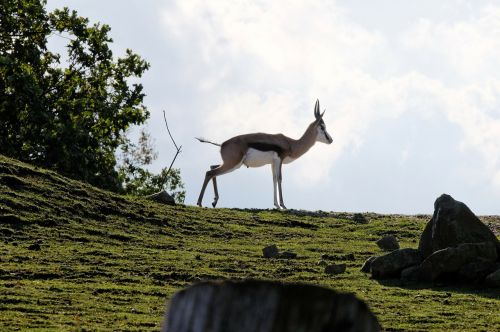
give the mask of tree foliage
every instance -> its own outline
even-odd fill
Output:
[[[136,195],[149,195],[164,190],[168,192],[174,199],[178,203],[184,203],[185,195],[184,185],[181,180],[180,170],[172,168],[169,172],[167,167],[163,168],[159,174],[153,174],[144,167],[149,165],[158,157],[152,145],[150,135],[144,129],[140,133],[137,144],[132,142],[128,137],[125,137],[125,141],[121,148],[121,152],[118,167],[118,172],[126,193]]]
[[[123,57],[114,58],[110,46],[112,40],[109,36],[110,26],[103,24],[90,24],[89,20],[66,8],[47,13],[44,7],[46,1],[26,0],[11,0],[0,2],[0,153],[42,166],[52,168],[62,173],[107,189],[116,190],[121,188],[121,179],[116,169],[115,151],[125,142],[124,133],[130,126],[144,123],[150,114],[143,103],[144,94],[142,84],[132,83],[135,78],[140,78],[149,67],[148,63],[129,49]],[[48,37],[62,35],[67,38],[67,63],[62,64],[60,55],[50,52],[47,47]]]

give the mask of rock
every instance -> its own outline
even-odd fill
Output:
[[[429,257],[433,252],[450,247],[455,247],[463,243],[472,243],[489,242],[493,243],[500,255],[500,242],[489,228],[479,220],[465,204],[455,200],[449,195],[443,194],[434,202],[434,212],[432,217],[426,226],[421,236],[419,243],[419,249],[425,257]]]
[[[327,265],[324,270],[326,274],[341,274],[345,272],[346,270],[346,264],[330,264],[332,265]]]
[[[418,281],[420,278],[421,270],[421,266],[419,265],[415,265],[406,268],[401,271],[401,279],[407,281]]]
[[[262,249],[264,259],[265,258],[277,258],[279,255],[279,251],[276,245],[274,244],[273,244]]]
[[[373,261],[373,260],[377,258],[377,256],[371,256],[373,257],[369,257],[364,263],[361,269],[362,272],[369,273],[371,272],[371,265]]]
[[[488,286],[495,287],[500,287],[500,269],[499,269],[494,272],[488,275],[485,279],[485,281]]]
[[[433,253],[422,262],[422,266],[421,277],[427,281],[433,281],[442,275],[448,273],[457,272],[466,264],[479,260],[495,262],[498,257],[495,245],[491,242],[483,242],[481,243],[469,243],[461,244],[456,247],[451,247],[440,250]]]
[[[370,311],[366,304],[351,294],[342,294],[329,289],[311,285],[299,284],[285,284],[267,281],[227,281],[223,282],[204,282],[193,285],[176,293],[171,300],[168,306],[167,320],[162,326],[161,331],[176,332],[188,331],[193,332],[252,332],[256,331],[263,332],[306,331],[311,332],[336,331],[380,331],[380,326],[376,318]]]
[[[278,254],[278,258],[287,259],[293,259],[297,257],[297,254],[293,252],[289,251],[285,251],[283,252]]]
[[[394,235],[389,235],[380,239],[376,242],[380,249],[381,248],[383,250],[396,250],[400,248],[398,241]]]
[[[372,261],[371,266],[372,277],[377,279],[389,277],[399,276],[400,272],[404,269],[408,267],[416,265],[421,263],[423,258],[420,252],[416,249],[405,248],[407,249],[403,249],[395,250],[390,253],[383,256],[379,256]]]
[[[41,249],[41,247],[39,243],[35,243],[31,245],[26,249],[30,250],[35,251],[40,251]]]
[[[477,260],[469,263],[462,266],[458,272],[458,276],[463,280],[470,281],[479,281],[483,280],[490,274],[500,267],[500,264],[492,261]]]
[[[163,189],[163,191],[147,196],[147,198],[159,203],[170,205],[174,205],[176,204],[174,198],[165,191]]]

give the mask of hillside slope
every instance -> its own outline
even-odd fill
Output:
[[[359,270],[362,264],[369,256],[382,254],[374,242],[385,234],[395,234],[403,247],[415,247],[428,216],[400,216],[364,214],[369,223],[360,223],[351,214],[295,211],[207,209],[179,206],[164,206],[142,199],[119,196],[0,155],[0,331],[30,328],[52,330],[158,330],[167,300],[174,292],[197,280],[233,278],[253,278],[312,283],[355,294],[366,301],[385,329],[456,330],[500,330],[500,293],[496,290],[474,286],[459,288],[436,285],[405,285],[395,281],[382,282],[373,280]],[[298,253],[297,259],[262,259],[262,247],[274,243],[281,249]],[[327,262],[347,263],[347,273],[335,276],[324,274],[324,267],[318,264],[323,254]],[[498,227],[498,218],[492,217],[485,220],[493,227]]]

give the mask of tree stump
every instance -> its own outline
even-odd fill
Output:
[[[276,282],[260,281],[226,281],[222,282],[204,282],[196,284],[175,294],[170,303],[168,312],[161,331],[172,332],[279,332],[292,331],[315,332],[338,331],[380,331],[380,326],[376,318],[370,311],[365,303],[357,299],[354,295],[338,293],[332,290],[316,286],[301,284],[284,284]]]

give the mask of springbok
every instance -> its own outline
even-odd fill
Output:
[[[300,139],[296,140],[281,134],[254,133],[236,136],[220,144],[197,138],[200,142],[213,144],[221,147],[220,152],[223,161],[222,165],[216,165],[210,166],[210,170],[206,172],[204,182],[197,203],[198,206],[202,207],[202,201],[207,184],[211,179],[213,183],[215,197],[212,206],[215,207],[219,198],[217,186],[216,177],[233,171],[244,165],[248,167],[260,167],[270,163],[272,167],[274,198],[274,204],[276,208],[286,209],[283,201],[282,188],[282,163],[288,164],[305,154],[317,141],[324,143],[331,144],[333,140],[326,130],[325,124],[323,120],[324,111],[320,115],[320,109],[319,100],[317,100],[314,109],[315,121],[310,124]],[[279,205],[277,198],[277,187],[279,192]]]

